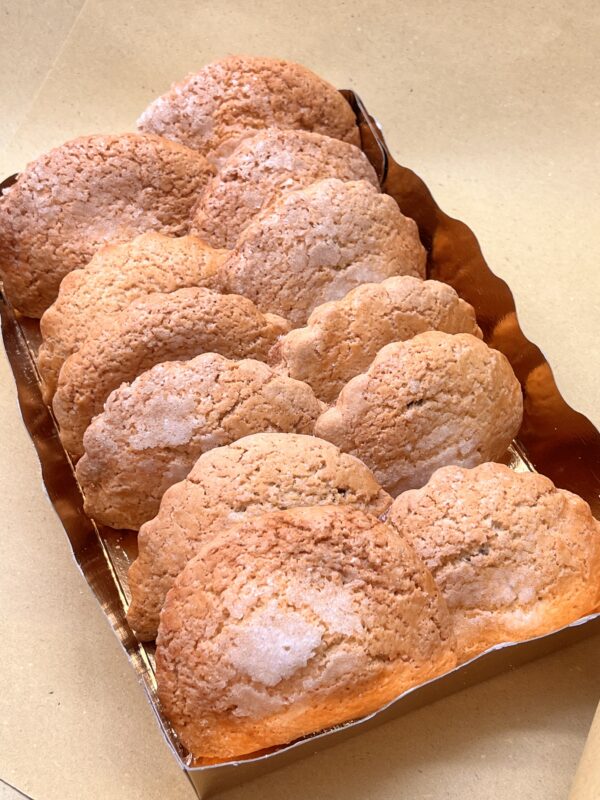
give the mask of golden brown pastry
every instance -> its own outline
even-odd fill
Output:
[[[175,581],[162,612],[156,652],[158,691],[161,705],[184,745],[196,756],[225,760],[288,742],[306,734],[367,715],[405,691],[448,670],[456,664],[452,631],[446,606],[423,562],[397,533],[365,512],[346,506],[326,506],[277,511],[246,519],[232,526],[200,551]]]
[[[448,604],[456,634],[459,659],[464,661],[499,643],[517,641],[549,633],[597,609],[600,604],[600,524],[592,515],[588,504],[572,493],[556,488],[547,477],[534,473],[516,473],[503,465],[487,463],[468,470],[452,466],[437,470],[423,488],[407,492],[396,499],[389,515],[389,522],[406,537],[428,565]]]
[[[266,128],[302,129],[316,132],[359,145],[360,139],[354,113],[346,100],[335,88],[302,65],[280,59],[248,56],[230,56],[211,63],[171,87],[170,91],[152,102],[138,120],[138,128],[180,142],[205,154],[217,165],[246,137]]]
[[[470,334],[449,334],[431,330],[406,341],[389,344],[380,351],[367,372],[352,379],[341,392],[335,405],[320,417],[314,432],[364,461],[384,488],[394,496],[407,489],[422,486],[437,468],[450,464],[472,466],[501,457],[518,431],[522,417],[522,401],[521,388],[506,357]]]
[[[322,303],[340,298],[361,283],[381,281],[394,275],[411,275],[424,278],[426,256],[414,221],[403,216],[393,198],[379,192],[368,182],[325,179],[314,183],[306,188],[287,193],[255,217],[242,233],[234,250],[223,265],[224,276],[230,291],[247,296],[261,309],[281,314],[295,326],[303,325],[314,308]]]
[[[107,242],[127,241],[147,229],[178,236],[187,232],[192,210],[213,172],[206,159],[197,152],[157,136],[142,134],[127,133],[116,135],[93,135],[72,140],[31,162],[0,201],[0,249],[3,255],[0,267],[9,299],[17,309],[28,316],[39,317],[56,299],[62,278],[71,271],[85,266],[99,247]]]
[[[352,144],[313,132],[270,128],[244,140],[222,164],[218,174],[210,181],[195,210],[191,231],[216,247],[234,248],[240,233],[258,213],[287,191],[306,187],[319,179],[336,178],[344,181],[365,180],[378,188],[378,181],[374,170],[364,153]]]
[[[168,489],[162,498],[157,516],[142,526],[138,539],[138,557],[129,570],[129,585],[132,597],[127,617],[129,624],[140,639],[154,639],[157,634],[160,610],[176,576],[201,548],[232,521],[269,511],[308,505],[350,505],[380,516],[391,504],[391,498],[379,487],[370,471],[358,459],[340,452],[334,445],[312,436],[289,433],[260,433],[242,438],[230,445],[211,450],[200,457],[186,479]]]
[[[286,321],[274,315],[261,313],[248,299],[235,295],[222,295],[205,288],[186,288],[168,294],[156,293],[134,302],[106,323],[93,327],[83,343],[63,364],[53,402],[53,409],[60,428],[61,441],[71,456],[78,457],[83,454],[83,436],[93,417],[101,412],[110,393],[125,381],[131,381],[146,370],[164,361],[189,359],[204,352],[215,352],[230,358],[254,358],[265,361],[270,348],[279,336],[290,328]]]
[[[386,279],[380,283],[368,283],[358,286],[341,299],[318,306],[311,314],[305,327],[292,330],[278,341],[270,355],[271,362],[288,375],[308,383],[323,401],[333,403],[348,380],[367,370],[380,349],[390,342],[403,341],[428,330],[439,330],[449,333],[465,332],[481,337],[473,308],[459,297],[451,286],[432,280],[423,281],[410,276],[400,276]]]
[[[160,500],[167,488],[186,476],[201,454],[252,433],[278,431],[312,434],[316,419],[325,408],[307,384],[279,375],[264,363],[251,359],[232,361],[214,353],[206,353],[187,361],[171,361],[158,364],[140,375],[130,384],[123,384],[109,395],[102,413],[96,416],[84,434],[84,455],[77,465],[77,476],[84,493],[86,514],[98,521],[116,528],[137,529],[158,512]]]
[[[214,249],[195,236],[170,237],[156,232],[146,232],[128,242],[102,246],[95,254],[85,268],[72,271],[62,280],[57,299],[43,314],[40,323],[43,342],[38,353],[38,366],[42,380],[42,387],[45,401],[50,403],[54,394],[59,372],[66,358],[79,348],[92,327],[126,308],[132,302],[155,292],[169,293],[180,288],[202,286],[218,291],[221,287],[220,262],[227,251]]]

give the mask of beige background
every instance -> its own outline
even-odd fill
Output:
[[[45,149],[77,134],[130,128],[145,104],[174,80],[211,59],[230,52],[264,53],[301,60],[337,85],[356,89],[382,124],[393,153],[423,177],[444,209],[467,222],[476,231],[491,267],[511,284],[524,330],[546,353],[565,397],[599,424],[600,199],[599,90],[600,5],[594,0],[577,0],[564,9],[557,0],[538,2],[398,2],[394,0],[331,2],[136,0],[13,2],[0,2],[0,173],[9,174]],[[72,561],[62,529],[44,493],[34,450],[21,424],[9,368],[0,355],[0,506],[2,510],[0,628],[0,779],[0,798],[13,797],[7,782],[38,800],[150,799],[189,800],[194,796],[163,741],[123,653]],[[551,800],[566,797],[600,693],[600,640],[596,638],[476,687],[227,795],[231,798],[305,798],[398,800],[489,797]]]

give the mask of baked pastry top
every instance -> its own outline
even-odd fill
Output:
[[[368,182],[325,179],[284,195],[255,217],[243,231],[234,250],[223,264],[224,279],[230,291],[249,297],[263,310],[281,314],[296,327],[304,324],[315,307],[330,300],[338,299],[361,283],[380,281],[392,276],[405,274],[424,278],[426,255],[413,220],[403,216],[393,198],[380,192]]]
[[[107,242],[125,241],[148,229],[176,236],[187,233],[192,209],[214,171],[202,155],[181,145],[150,134],[125,133],[117,135],[92,135],[71,140],[30,163],[0,200],[0,247],[3,255],[0,266],[8,297],[17,309],[28,316],[39,317],[56,299],[62,278],[72,270],[85,266],[99,247]]]
[[[41,317],[40,325],[43,341],[38,353],[38,362],[45,402],[52,402],[60,370],[66,358],[80,347],[91,328],[127,308],[130,303],[155,292],[167,293],[183,288],[201,286],[219,291],[221,282],[220,263],[227,251],[214,249],[195,236],[170,237],[156,232],[146,232],[127,242],[102,246],[84,268],[72,271],[62,280],[57,298]]]
[[[203,153],[216,164],[232,152],[242,139],[264,128],[305,129],[360,145],[360,139],[354,113],[345,98],[330,84],[300,64],[280,59],[248,56],[230,56],[206,65],[198,72],[173,85],[169,92],[153,101],[138,119],[138,128],[182,143]]]
[[[234,248],[240,233],[257,214],[284,193],[299,188],[304,188],[321,179],[336,178],[343,180],[365,180],[378,188],[376,173],[364,153],[352,144],[317,133],[301,130],[285,130],[270,128],[245,139],[222,164],[217,175],[210,181],[194,212],[191,231],[216,247]]]
[[[184,480],[168,489],[163,496],[157,516],[142,526],[138,539],[138,557],[129,570],[131,602],[128,612],[128,622],[140,639],[154,639],[158,630],[159,612],[176,576],[201,548],[231,522],[268,511],[308,505],[350,505],[380,517],[393,501],[380,487],[367,467],[357,459],[341,452],[332,444],[311,436],[289,433],[259,433],[241,438],[228,446],[215,448],[203,454]]]
[[[278,341],[270,355],[270,361],[286,374],[308,383],[322,400],[331,403],[335,401],[345,384],[352,378],[366,370],[381,348],[394,341],[403,341],[428,330],[438,330],[448,333],[468,333],[481,337],[473,307],[461,299],[451,286],[434,280],[423,281],[411,276],[398,276],[376,283],[361,284],[341,299],[318,306],[311,314],[305,327],[292,330]]]
[[[344,387],[335,404],[320,417],[315,428],[316,435],[328,440],[364,461],[384,488],[394,496],[405,490],[422,486],[437,468],[449,464],[472,466],[501,457],[520,427],[523,407],[521,388],[506,357],[470,334],[450,334],[430,330],[404,342],[391,343],[382,348],[366,372],[354,378]]]
[[[455,666],[456,658],[448,610],[427,569],[404,539],[370,514],[347,506],[322,506],[271,512],[241,520],[204,547],[178,576],[163,608],[156,649],[157,682],[161,705],[184,745],[196,756],[226,759],[292,741],[304,734],[369,714],[406,690]]]
[[[436,471],[424,487],[401,494],[391,508],[388,520],[407,539],[426,562],[447,602],[456,634],[459,660],[464,661],[499,643],[517,641],[548,633],[598,609],[600,605],[600,523],[592,515],[589,505],[576,495],[558,488],[545,476],[535,473],[518,473],[501,464],[486,463],[472,469],[449,466]]]
[[[125,381],[131,381],[146,370],[164,361],[188,359],[205,352],[215,352],[230,358],[253,358],[266,361],[267,355],[278,336],[290,329],[287,322],[276,315],[261,313],[250,300],[236,295],[222,295],[205,288],[185,288],[168,294],[156,293],[134,302],[106,323],[93,328],[77,351],[67,358],[61,369],[56,393],[53,402],[53,409],[60,428],[61,440],[69,453],[75,457],[83,455],[83,436],[93,417],[101,412],[110,393]]]
[[[109,395],[102,413],[95,417],[84,436],[84,455],[77,465],[77,477],[84,492],[86,513],[94,519],[116,528],[138,529],[142,523],[155,516],[162,496],[168,487],[185,477],[203,452],[227,444],[251,433],[278,431],[311,434],[317,417],[325,408],[307,384],[279,375],[264,363],[251,359],[232,361],[214,353],[205,353],[187,361],[171,361],[158,364],[140,375],[130,384],[123,384]]]

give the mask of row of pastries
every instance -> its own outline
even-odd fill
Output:
[[[85,136],[66,143],[30,163],[0,200],[0,269],[6,294],[20,314],[39,318],[42,341],[37,360],[44,399],[53,409],[63,445],[73,459],[89,517],[138,536],[138,555],[129,572],[129,624],[141,641],[156,641],[157,680],[162,709],[193,756],[211,762],[244,756],[370,713],[404,692],[497,645],[546,633],[595,610],[600,603],[600,526],[584,501],[536,473],[516,473],[499,462],[521,427],[522,390],[506,357],[485,344],[473,309],[450,286],[426,278],[426,255],[417,227],[380,188],[376,174],[362,150],[353,110],[339,92],[301,65],[274,59],[234,56],[213,63],[176,85],[142,112],[136,133]]]

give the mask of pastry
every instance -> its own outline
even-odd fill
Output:
[[[522,401],[521,388],[506,357],[470,334],[449,334],[431,330],[404,342],[391,343],[380,350],[367,372],[352,379],[342,390],[335,405],[320,417],[314,433],[360,458],[370,467],[379,482],[393,497],[405,490],[422,486],[438,467],[453,464],[469,467],[501,457],[518,431],[522,417]]]
[[[380,283],[369,283],[358,286],[341,299],[318,306],[309,317],[306,327],[293,330],[280,339],[269,357],[285,374],[309,383],[319,398],[329,403],[334,402],[345,384],[353,377],[367,370],[379,350],[390,342],[406,340],[428,330],[439,330],[449,333],[465,332],[481,337],[473,308],[459,297],[449,285],[433,280],[423,281],[410,276],[399,276],[386,279]]]
[[[138,129],[166,137],[200,151],[217,164],[235,149],[242,139],[264,128],[305,129],[360,145],[360,139],[354,113],[346,100],[335,88],[302,65],[280,59],[246,56],[230,56],[210,64],[171,87],[169,92],[153,101],[138,119]]]
[[[391,276],[405,274],[424,278],[426,254],[420,242],[416,223],[402,215],[395,201],[365,181],[344,182],[337,179],[327,179],[286,194],[254,218],[241,234],[235,249],[223,264],[224,279],[231,291],[250,297],[261,310],[269,310],[284,316],[295,326],[303,325],[314,308],[324,302],[340,298],[360,283],[381,281]]]
[[[274,315],[260,313],[249,299],[233,295],[222,295],[205,288],[185,288],[168,294],[156,293],[132,303],[109,321],[92,329],[78,350],[67,359],[61,369],[56,393],[53,402],[53,409],[60,428],[61,441],[71,456],[78,457],[83,454],[83,436],[93,417],[101,412],[110,393],[125,381],[131,381],[147,369],[164,361],[189,359],[204,352],[215,352],[230,358],[253,358],[264,360],[277,337],[289,329],[285,320]]]
[[[138,539],[138,557],[129,570],[131,601],[127,620],[139,639],[151,640],[156,637],[160,610],[177,574],[225,525],[249,515],[307,505],[350,505],[380,516],[391,505],[391,499],[379,486],[368,469],[354,457],[341,453],[334,445],[314,437],[298,434],[261,433],[245,437],[227,446],[214,449],[202,455],[186,478],[168,489],[162,498],[157,516],[142,526]]]
[[[409,689],[453,668],[456,662],[448,611],[427,569],[403,538],[372,516],[352,507],[324,506],[271,512],[235,523],[204,548],[181,572],[167,597],[161,616],[156,655],[158,693],[162,708],[184,746],[196,757],[225,760],[291,742],[298,737],[368,715]]]
[[[180,288],[202,286],[215,290],[220,290],[219,264],[226,251],[213,249],[194,236],[171,237],[155,232],[147,232],[126,243],[104,245],[95,254],[85,268],[72,271],[62,280],[57,299],[43,314],[40,323],[43,342],[38,353],[38,364],[45,401],[50,403],[54,394],[59,372],[66,358],[80,347],[90,328],[97,323],[103,324],[110,316],[123,310],[133,301],[155,292],[171,292]]]
[[[243,141],[223,163],[217,175],[210,181],[194,212],[191,230],[214,246],[233,248],[241,232],[256,215],[285,192],[309,186],[313,182],[327,178],[337,178],[343,180],[366,180],[378,188],[378,181],[374,170],[364,153],[352,144],[316,133],[300,130],[282,130],[271,127]]]
[[[154,230],[177,237],[187,232],[192,209],[212,174],[212,168],[200,154],[183,146],[153,135],[126,133],[118,135],[93,135],[72,140],[31,162],[0,200],[0,247],[3,256],[0,268],[8,297],[17,309],[28,316],[39,317],[55,301],[62,278],[71,271],[85,266],[100,246],[109,241],[125,241],[146,230]]]
[[[277,431],[311,434],[317,417],[325,408],[307,384],[278,375],[264,363],[250,359],[232,361],[214,353],[205,353],[187,361],[171,361],[158,364],[140,375],[130,384],[123,384],[109,395],[102,413],[95,417],[84,436],[84,455],[77,465],[77,477],[84,493],[86,514],[98,521],[116,528],[138,529],[142,523],[156,515],[162,495],[168,487],[185,477],[203,452],[227,444],[251,433]]]
[[[547,477],[534,473],[517,473],[500,464],[486,463],[470,470],[452,466],[437,470],[423,488],[404,493],[393,503],[389,520],[410,542],[428,565],[447,602],[453,620],[460,660],[465,661],[499,643],[523,640],[551,632],[597,609],[600,605],[600,523],[592,516],[589,505],[572,493],[556,488]]]

